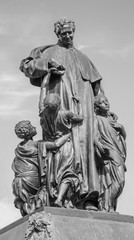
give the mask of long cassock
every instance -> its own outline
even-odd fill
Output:
[[[94,109],[93,92],[92,85],[97,81],[101,80],[101,77],[97,70],[89,59],[82,53],[78,50],[72,46],[68,48],[64,47],[59,41],[56,45],[50,45],[37,48],[33,50],[28,58],[22,60],[20,68],[30,80],[31,84],[37,86],[41,86],[43,79],[47,73],[48,67],[48,63],[51,59],[55,59],[57,61],[62,64],[65,69],[65,74],[61,77],[51,77],[48,84],[47,89],[47,93],[54,92],[59,94],[61,99],[61,108],[69,110],[77,114],[81,114],[84,119],[82,125],[73,128],[72,133],[74,147],[75,157],[74,161],[76,173],[79,175],[81,183],[81,190],[80,192],[81,196],[89,196],[91,192],[95,191],[99,191],[99,185],[98,176],[95,163],[94,156],[93,130],[94,122]]]

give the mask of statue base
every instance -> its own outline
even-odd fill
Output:
[[[41,209],[35,213],[26,216],[20,219],[6,227],[0,230],[0,240],[15,240],[13,239],[22,240],[38,239],[51,240],[106,240],[104,239],[113,240],[134,240],[134,217],[132,216],[125,215],[114,213],[108,213],[88,211],[82,210],[70,209],[66,209],[50,207],[44,207],[44,209]],[[31,231],[31,226],[28,224],[35,223],[37,219],[38,225],[40,219],[44,219],[43,220],[36,230],[36,225],[32,228],[33,232],[30,236],[29,232]],[[44,234],[42,238],[38,236],[37,232],[40,232],[40,234]],[[44,226],[42,223],[44,220]],[[33,238],[32,234],[35,234]]]

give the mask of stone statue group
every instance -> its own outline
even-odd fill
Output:
[[[36,128],[32,126],[31,121],[21,121],[15,125],[15,132],[17,136],[22,139],[15,150],[15,157],[12,166],[15,176],[12,185],[15,197],[14,206],[19,208],[22,216],[31,213],[43,206],[71,208],[96,211],[115,212],[118,198],[124,189],[126,165],[125,167],[126,153],[126,133],[124,127],[119,123],[116,114],[110,111],[110,105],[102,87],[102,78],[93,64],[85,55],[73,46],[73,40],[75,29],[75,23],[63,17],[54,24],[54,31],[58,38],[57,44],[44,46],[36,48],[31,52],[30,56],[22,61],[19,69],[29,78],[32,85],[40,87],[39,108],[40,123],[42,130],[42,139],[34,142],[33,138],[36,134]]]

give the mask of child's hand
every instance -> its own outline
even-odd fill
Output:
[[[83,120],[83,116],[81,115],[74,114],[74,115],[71,120],[72,120],[72,123],[81,123]]]
[[[118,119],[118,117],[115,113],[111,112],[110,113],[110,114],[114,121],[117,121]]]
[[[114,127],[116,123],[113,119],[110,119],[109,122],[112,127]]]
[[[42,201],[39,199],[41,198],[37,199],[36,204],[36,209],[38,209],[42,207]]]
[[[48,63],[48,68],[49,70],[48,71],[53,74],[59,75],[63,75],[65,71],[65,69],[62,64],[60,64],[57,60],[53,59],[51,59]]]
[[[48,72],[52,74],[59,75],[63,75],[65,72],[65,70],[58,70],[57,68],[53,67],[49,69]]]

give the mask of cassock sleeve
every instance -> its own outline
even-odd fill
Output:
[[[37,86],[41,86],[41,84],[43,77],[47,74],[48,68],[48,63],[44,60],[43,55],[43,51],[51,46],[52,45],[48,45],[46,46],[40,47],[32,50],[28,58],[23,59],[21,62],[20,66],[20,70],[24,73],[26,77],[30,78],[30,80],[31,84]]]

